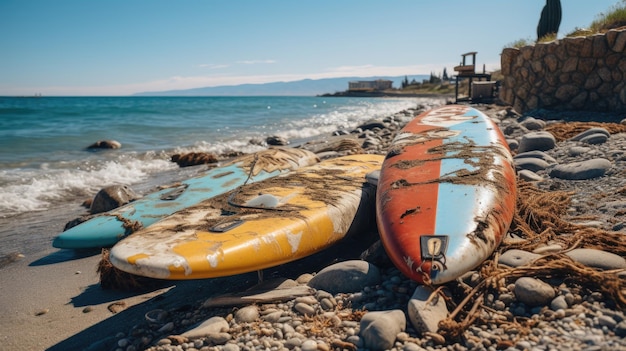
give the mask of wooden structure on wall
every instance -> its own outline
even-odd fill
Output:
[[[469,52],[462,55],[462,60],[460,65],[454,67],[454,71],[458,72],[455,77],[455,102],[461,102],[465,101],[470,102],[476,102],[482,100],[492,99],[495,86],[495,82],[491,82],[491,74],[486,73],[484,65],[483,66],[483,73],[476,73],[475,70],[477,52]],[[468,79],[468,97],[459,98],[459,81],[466,78]],[[481,82],[484,78],[487,82]],[[469,62],[469,58],[471,55],[471,62]],[[479,81],[474,82],[475,79]]]

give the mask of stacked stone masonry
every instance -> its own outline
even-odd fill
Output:
[[[559,110],[580,110],[618,112],[626,112],[626,27],[604,33],[585,37],[570,37],[547,43],[540,43],[519,48],[505,48],[501,55],[501,70],[504,77],[499,94],[500,100],[514,107],[515,111],[522,112],[540,108]]]

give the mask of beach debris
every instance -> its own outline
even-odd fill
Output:
[[[120,142],[113,140],[101,140],[92,144],[87,147],[88,150],[109,149],[117,149],[121,148],[122,144]]]
[[[218,158],[216,154],[205,152],[192,152],[188,153],[180,154],[175,154],[171,156],[171,161],[177,163],[181,167],[186,167],[207,164],[212,164],[218,162]]]
[[[34,315],[37,316],[41,316],[48,313],[50,310],[47,308],[43,309],[42,309],[35,311]]]
[[[10,253],[5,256],[0,257],[0,268],[17,261],[25,257],[26,256],[21,253],[17,252],[14,252]]]
[[[95,214],[109,211],[133,201],[140,197],[129,187],[125,185],[112,185],[101,189],[95,196],[90,207],[90,213]]]
[[[97,269],[100,279],[100,285],[102,289],[107,290],[137,291],[147,289],[161,285],[163,281],[156,279],[148,278],[127,273],[116,268],[112,265],[109,259],[109,249],[105,248],[101,252],[102,257],[98,264]]]
[[[280,136],[270,136],[266,138],[266,141],[267,145],[278,146],[284,146],[289,145],[289,141],[285,138]]]
[[[124,310],[128,307],[125,301],[117,301],[113,303],[112,303],[107,306],[107,308],[110,312],[115,314],[120,312]]]

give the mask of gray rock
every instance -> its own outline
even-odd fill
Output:
[[[525,135],[521,138],[518,150],[520,153],[534,150],[545,151],[549,150],[555,147],[556,143],[555,137],[551,133],[544,131],[539,131],[535,132],[532,132]]]
[[[438,296],[434,296],[432,300],[428,302],[428,300],[434,290],[422,285],[417,287],[408,303],[408,317],[413,327],[418,333],[431,332],[437,332],[439,322],[447,317],[448,311],[444,299]]]
[[[607,270],[618,269],[622,269],[626,268],[626,259],[618,255],[609,252],[593,249],[586,249],[582,248],[580,249],[576,249],[566,252],[566,255],[570,257],[573,260],[587,266]]]
[[[277,136],[270,136],[266,138],[266,141],[267,145],[278,146],[284,146],[289,145],[289,141],[283,137]]]
[[[520,158],[514,159],[514,165],[517,170],[528,170],[533,172],[537,172],[546,169],[551,165],[549,163],[541,159],[528,157],[529,158]]]
[[[624,320],[617,324],[614,331],[617,336],[622,337],[626,337],[626,320]]]
[[[551,177],[569,180],[581,180],[597,178],[605,175],[606,171],[610,169],[612,165],[611,161],[601,158],[596,158],[594,159],[566,164],[560,164],[551,169],[549,173],[550,177]]]
[[[546,122],[542,120],[537,119],[533,117],[529,117],[520,122],[520,124],[529,130],[540,130],[546,127]]]
[[[379,128],[381,129],[386,127],[384,122],[383,122],[379,120],[370,120],[359,126],[356,128],[359,128],[364,131],[367,130],[371,130],[375,128]]]
[[[351,260],[334,264],[323,269],[308,282],[309,286],[319,290],[323,290],[332,294],[356,292],[361,291],[364,287],[374,285],[380,283],[381,279],[381,275],[379,269],[375,266],[365,261],[357,260]]]
[[[541,159],[541,160],[545,161],[550,164],[555,164],[557,163],[556,159],[546,153],[542,151],[534,150],[536,151],[531,151],[520,153],[514,156],[514,159],[531,158]]]
[[[518,175],[521,179],[526,181],[533,182],[543,181],[544,178],[536,173],[530,170],[524,169],[518,171]]]
[[[590,150],[592,150],[588,147],[578,146],[573,146],[567,150],[568,155],[571,156],[579,156],[586,153]]]
[[[121,148],[122,144],[117,141],[113,140],[102,140],[94,143],[88,146],[87,149],[91,150],[102,149],[117,149]]]
[[[559,310],[560,309],[564,309],[568,308],[568,304],[565,298],[565,296],[561,295],[553,299],[550,304],[550,308],[555,311]]]
[[[580,133],[570,139],[571,140],[576,141],[580,141],[586,137],[591,136],[589,135],[600,134],[605,135],[607,138],[610,137],[610,133],[604,128],[598,127],[592,127],[583,132]]]
[[[256,321],[259,317],[260,316],[258,307],[255,305],[251,305],[242,308],[236,311],[235,316],[234,316],[236,321],[240,323],[245,323],[252,322]]]
[[[499,257],[498,263],[506,265],[512,267],[516,267],[525,265],[538,258],[542,256],[541,255],[526,251],[516,249],[512,249],[505,252]]]
[[[140,197],[129,187],[124,185],[112,185],[101,189],[95,196],[90,207],[90,213],[95,214],[109,211],[111,210],[135,200]]]
[[[596,134],[592,134],[584,137],[579,141],[587,144],[602,144],[608,141],[609,137],[603,134],[597,133]]]
[[[369,312],[364,315],[360,322],[360,330],[359,335],[362,340],[364,348],[374,351],[379,350],[385,350],[389,349],[393,346],[398,334],[406,329],[406,319],[403,310],[391,310],[389,311],[383,311]]]
[[[207,336],[221,333],[229,330],[229,324],[224,318],[220,317],[213,317],[197,325],[191,329],[183,333],[182,336],[186,337],[189,339],[194,339]]]
[[[617,324],[617,323],[614,318],[611,317],[606,315],[600,315],[602,316],[598,316],[598,324],[601,326],[605,326],[611,330],[615,328]]]
[[[555,296],[555,291],[552,286],[538,279],[527,277],[521,277],[515,283],[514,292],[517,300],[529,306],[544,306],[549,304]]]

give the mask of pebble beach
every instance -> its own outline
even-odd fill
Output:
[[[584,112],[538,111],[522,115],[505,106],[474,105],[497,122],[510,145],[518,175],[518,210],[527,209],[531,214],[520,212],[499,249],[482,265],[453,282],[438,286],[423,286],[404,277],[389,261],[377,240],[377,230],[374,218],[368,231],[313,256],[265,271],[261,282],[257,273],[195,281],[157,281],[138,291],[103,290],[95,270],[101,258],[99,252],[59,252],[52,248],[35,256],[18,257],[0,270],[0,348],[10,350],[207,350],[215,351],[281,350],[412,350],[626,350],[626,236],[626,125],[622,116]],[[299,145],[324,159],[355,153],[386,154],[390,142],[403,125],[421,112],[445,103],[445,99],[433,99],[417,107],[362,124],[354,130],[342,130]],[[537,206],[550,210],[548,214],[537,213]]]

